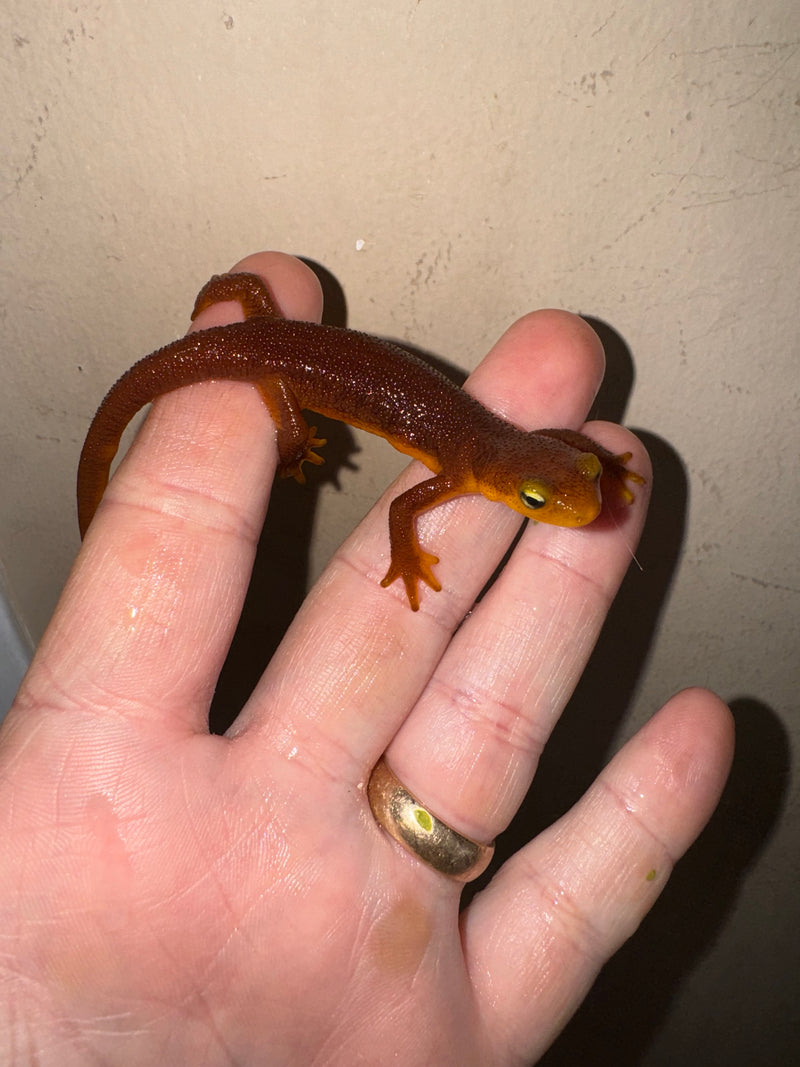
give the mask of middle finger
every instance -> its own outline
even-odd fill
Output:
[[[299,751],[327,764],[336,776],[352,777],[341,761],[346,753],[358,778],[388,743],[423,690],[453,633],[506,549],[521,520],[507,508],[476,497],[463,497],[425,513],[417,523],[422,543],[442,558],[436,570],[444,588],[440,594],[424,589],[420,612],[411,613],[399,584],[383,590],[377,582],[385,571],[388,554],[387,517],[388,499],[419,479],[424,468],[414,463],[338,553],[306,601],[237,725],[267,731],[271,751],[294,758]],[[485,404],[520,425],[530,427],[547,425],[580,426],[602,376],[603,352],[595,335],[579,318],[559,312],[538,312],[517,321],[501,339],[467,385]]]

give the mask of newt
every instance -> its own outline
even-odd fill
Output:
[[[242,273],[214,276],[199,292],[191,319],[213,303],[235,299],[243,306],[244,321],[193,332],[139,360],[111,387],[90,424],[79,462],[77,484],[79,528],[83,538],[103,495],[123,431],[136,412],[162,394],[203,380],[242,380],[253,383],[275,423],[280,474],[304,482],[303,464],[324,462],[316,450],[326,444],[306,422],[301,411],[310,410],[384,437],[397,450],[423,462],[434,474],[392,500],[389,511],[390,565],[381,583],[385,587],[401,577],[412,611],[419,608],[418,581],[437,591],[442,588],[432,569],[439,559],[421,547],[414,524],[418,514],[463,494],[480,494],[492,501],[501,501],[525,517],[565,527],[579,527],[592,522],[600,513],[604,494],[630,504],[634,497],[626,482],[643,483],[643,477],[625,467],[632,453],[615,455],[577,431],[562,429],[525,431],[493,413],[428,363],[389,342],[353,330],[284,318],[258,275]]]

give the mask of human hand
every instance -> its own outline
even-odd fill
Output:
[[[676,696],[619,752],[576,807],[507,862],[460,916],[460,885],[419,862],[378,828],[366,799],[366,782],[383,751],[400,779],[442,819],[469,837],[488,842],[508,824],[528,789],[540,752],[584,666],[644,519],[645,492],[614,522],[599,521],[583,531],[530,524],[494,587],[459,626],[513,536],[518,521],[508,509],[477,497],[460,498],[421,517],[422,543],[436,546],[443,592],[425,591],[420,612],[411,613],[401,588],[380,588],[388,557],[387,494],[336,555],[299,613],[247,705],[224,738],[207,733],[208,705],[241,609],[276,463],[271,423],[254,389],[241,383],[206,383],[159,399],[109,489],[0,738],[0,908],[4,966],[0,1016],[0,1058],[16,1064],[281,1064],[519,1065],[539,1057],[578,1005],[602,964],[636,928],[717,802],[732,757],[732,720],[714,695],[695,689]],[[488,405],[522,426],[579,425],[603,375],[600,344],[582,320],[559,312],[537,312],[514,324],[470,379],[469,388]],[[296,259],[265,253],[237,266],[263,274],[288,317],[317,318],[322,305],[316,280]],[[645,470],[642,446],[621,428],[597,424],[586,431],[616,452],[634,450],[633,469]],[[236,308],[221,305],[204,312],[200,327],[239,316]],[[405,487],[421,476],[414,465],[400,480]]]

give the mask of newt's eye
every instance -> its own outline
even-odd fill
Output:
[[[543,507],[547,502],[547,497],[540,487],[533,483],[525,482],[520,486],[519,493],[520,500],[527,509],[533,510],[537,510]]]

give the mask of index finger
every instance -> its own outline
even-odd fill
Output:
[[[241,610],[276,464],[273,425],[255,389],[247,383],[205,382],[159,397],[111,482],[18,699],[42,707],[59,694],[64,703],[167,721],[171,717],[196,730],[206,731],[209,701]],[[243,261],[234,269],[256,271],[267,277],[275,299],[287,315],[311,319],[321,314],[321,295],[316,276],[297,259],[278,253],[263,253]],[[233,303],[212,307],[196,322],[199,328],[242,318],[241,309]]]

